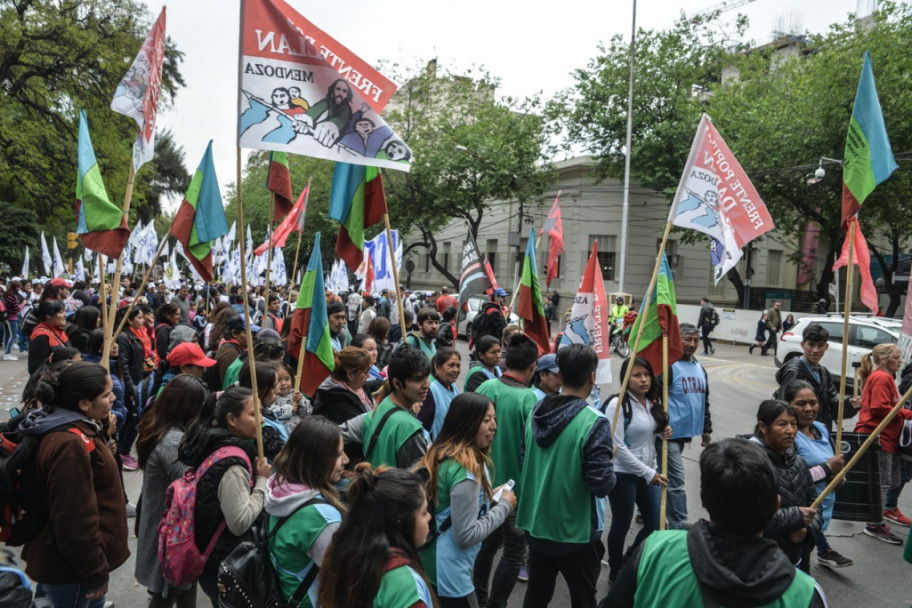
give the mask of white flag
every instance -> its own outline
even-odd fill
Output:
[[[275,247],[273,254],[272,265],[270,275],[272,282],[278,285],[285,285],[288,281],[286,266],[284,256],[280,247]]]
[[[26,245],[22,269],[21,276],[24,281],[28,279],[30,260],[29,248]]]
[[[42,260],[45,276],[51,276],[53,272],[53,262],[49,251],[44,232],[42,231],[40,236],[41,246]]]
[[[73,277],[75,281],[85,281],[85,273],[82,256],[78,256],[74,265],[74,277]]]
[[[396,290],[392,269],[392,260],[389,250],[388,241],[385,233],[381,233],[371,240],[364,243],[364,251],[366,255],[370,251],[375,274],[374,290],[378,293],[384,289]],[[397,258],[397,272],[401,265],[402,250],[398,230],[392,230],[391,234],[393,245]]]
[[[347,266],[343,260],[339,259],[336,264],[334,264],[331,275],[334,293],[341,293],[349,290],[350,286]]]
[[[63,263],[56,239],[54,236],[53,241],[53,269],[52,267],[53,277],[62,277],[66,272],[66,268]]]

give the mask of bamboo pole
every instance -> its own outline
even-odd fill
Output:
[[[406,327],[404,317],[404,307],[400,290],[395,250],[393,245],[389,217],[388,213],[384,213],[383,217],[385,225],[389,252],[392,263],[392,270],[397,298],[401,329],[403,343],[407,335]]]
[[[260,460],[264,459],[264,454],[262,430],[261,404],[259,399],[256,372],[256,364],[253,349],[253,337],[251,327],[247,273],[245,258],[245,239],[240,237],[239,242],[241,262],[241,272],[243,303],[248,359],[250,369],[252,397],[253,398],[257,431],[256,436],[257,453]],[[236,160],[237,182],[237,222],[239,233],[244,234],[243,214],[241,190],[242,180],[242,170],[241,147],[237,146]]]
[[[643,304],[643,310],[641,314],[642,319],[639,324],[633,347],[631,351],[630,357],[634,359],[638,351],[643,331],[645,327],[645,320],[647,317],[650,309],[653,292],[655,288],[663,254],[664,254],[666,244],[672,225],[670,221],[667,221],[665,229],[656,258],[656,262]],[[619,395],[619,399],[623,399],[632,373],[633,365],[629,364],[627,367],[627,372],[623,378]],[[612,429],[616,428],[621,407],[617,407],[615,412],[611,427]]]
[[[102,325],[104,339],[106,343],[111,335],[110,330],[110,320],[107,313],[107,293],[104,270],[105,262],[105,256],[99,252],[97,255],[97,262],[99,278],[100,303],[102,314]],[[104,356],[105,349],[103,346],[103,355],[100,364],[104,369],[110,371],[110,347],[108,347],[107,357]]]
[[[907,402],[912,396],[912,388],[910,388],[884,418],[855,453],[842,469],[819,494],[809,508],[817,509],[827,495],[838,487],[850,469],[851,470],[873,442],[892,421]]]
[[[273,192],[271,204],[269,211],[267,247],[267,265],[265,277],[264,304],[263,323],[262,327],[267,327],[266,320],[268,318],[270,283],[270,275],[272,262],[274,235],[274,230],[273,226],[276,194]]]
[[[841,444],[844,416],[844,401],[846,388],[849,326],[849,319],[851,308],[852,285],[854,272],[853,259],[853,251],[854,239],[857,221],[850,221],[848,250],[848,263],[846,269],[847,274],[845,292],[841,370],[839,397],[837,419],[836,438],[834,451],[837,457],[841,452]]]
[[[113,333],[114,336],[118,335],[123,329],[132,310],[138,302],[138,296],[128,305],[127,310],[120,322]],[[161,254],[161,253],[170,235],[170,229],[164,236],[155,255],[156,261]],[[142,283],[144,286],[149,279],[154,269],[154,263],[148,269],[143,277]]]
[[[663,334],[662,339],[662,401],[663,409],[667,419],[668,413],[668,338],[667,334]],[[661,489],[660,512],[659,530],[666,530],[667,503],[667,484],[663,484]],[[662,443],[661,471],[667,478],[668,456],[668,451],[667,449],[668,441],[663,435]],[[633,364],[629,364],[628,369],[632,368]]]

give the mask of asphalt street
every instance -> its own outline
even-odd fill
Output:
[[[820,582],[828,597],[829,605],[835,608],[854,608],[860,606],[909,607],[912,601],[912,565],[902,561],[902,547],[889,545],[863,534],[861,523],[832,521],[828,534],[832,547],[856,562],[854,566],[839,570],[819,567],[812,556],[812,575]],[[776,389],[773,357],[750,356],[743,345],[728,345],[717,343],[715,356],[698,358],[708,370],[715,440],[751,432],[758,404]],[[113,573],[108,598],[118,607],[144,607],[147,602],[145,590],[135,582],[134,562],[132,558]],[[17,404],[27,377],[25,360],[0,362],[0,418],[6,419],[6,409]],[[692,519],[706,515],[699,501],[699,476],[698,461],[701,450],[698,443],[684,451],[689,511]],[[129,498],[135,502],[141,487],[142,472],[124,472]],[[569,607],[569,596],[564,582],[560,579],[551,605]],[[620,357],[612,359],[614,384],[602,388],[602,394],[609,395],[619,390]],[[526,585],[518,583],[510,601],[511,608],[520,608]],[[912,515],[912,490],[906,490],[900,499],[900,509]],[[602,597],[608,592],[607,566],[604,566],[598,589],[598,598]],[[464,372],[467,360],[466,342],[459,340],[458,347],[463,354]],[[197,604],[201,607],[209,605],[201,592]],[[898,534],[905,537],[908,529],[894,526]],[[633,523],[630,535],[631,541],[639,527]],[[130,536],[130,548],[135,551],[136,539]],[[846,429],[851,430],[853,422],[848,420]],[[671,598],[667,605],[675,606]]]

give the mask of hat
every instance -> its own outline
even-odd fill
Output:
[[[508,295],[507,291],[503,288],[497,287],[494,292],[496,296],[506,296]]]
[[[268,328],[264,328],[256,332],[256,339],[260,341],[265,340],[273,340],[281,343],[281,338],[278,332],[272,329]]]
[[[215,360],[205,356],[201,348],[198,344],[191,342],[186,342],[177,345],[166,357],[167,363],[172,367],[179,367],[185,365],[195,365],[206,368],[210,367],[216,364]]]
[[[51,280],[49,284],[53,287],[71,287],[72,283],[69,282],[62,278],[57,277]]]
[[[555,354],[545,354],[537,362],[535,372],[547,371],[553,373],[558,373],[558,367]]]

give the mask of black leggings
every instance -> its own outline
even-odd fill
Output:
[[[478,600],[474,592],[469,595],[464,597],[456,598],[438,597],[438,603],[441,608],[479,608]]]

